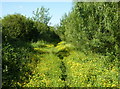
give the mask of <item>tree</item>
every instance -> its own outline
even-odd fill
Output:
[[[19,39],[23,40],[28,41],[32,40],[34,37],[35,39],[35,37],[37,33],[37,29],[38,28],[34,27],[34,22],[31,20],[22,15],[18,14],[12,14],[14,15],[9,15],[5,16],[2,20],[2,33],[3,37],[2,35],[4,41],[10,39],[10,40],[13,39]]]
[[[118,28],[118,18],[119,20],[118,11],[119,13],[118,9],[119,3],[117,2],[91,2],[93,3],[76,2],[72,10],[68,15],[67,17],[65,16],[61,22],[60,26],[58,30],[61,34],[60,33],[62,39],[68,42],[70,42],[74,44],[77,47],[82,50],[83,48],[87,50],[89,49],[93,51],[94,52],[98,52],[103,54],[110,53],[116,54],[117,51],[114,50],[118,50],[119,45],[120,31]]]
[[[33,20],[39,22],[43,23],[47,25],[49,22],[51,18],[51,16],[49,16],[49,8],[45,8],[42,6],[41,8],[37,8],[37,10],[35,11],[33,11],[34,16],[32,18]]]

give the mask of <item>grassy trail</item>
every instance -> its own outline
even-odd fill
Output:
[[[55,46],[52,44],[33,44],[35,52],[36,52],[34,57],[35,57],[39,60],[37,64],[37,66],[33,71],[33,75],[28,83],[23,86],[28,87],[118,87],[118,70],[117,66],[112,64],[108,65],[104,64],[106,63],[105,59],[108,58],[100,55],[90,53],[89,55],[86,55],[82,52],[73,50],[73,46],[72,45],[62,42]]]

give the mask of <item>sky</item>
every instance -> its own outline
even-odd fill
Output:
[[[53,2],[49,2],[45,1],[47,2],[40,1],[42,2],[37,2],[33,0],[33,3],[32,1],[30,2],[25,1],[27,2],[22,1],[24,2],[14,2],[16,1],[10,2],[6,1],[2,2],[2,12],[0,12],[2,16],[0,16],[1,17],[3,17],[9,14],[13,14],[18,13],[26,16],[27,17],[32,17],[33,15],[33,11],[37,10],[36,9],[41,7],[42,6],[46,7],[44,8],[48,8],[50,9],[49,12],[52,17],[50,21],[51,22],[51,26],[53,26],[60,23],[60,20],[65,13],[69,13],[71,11],[72,7],[73,6],[72,1],[64,2],[57,2],[51,1]]]

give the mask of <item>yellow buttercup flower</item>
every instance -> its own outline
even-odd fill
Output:
[[[59,45],[62,44],[67,43],[64,41],[62,41],[58,43]]]
[[[114,84],[110,87],[115,87],[117,85]]]
[[[54,47],[54,45],[52,44],[50,44],[45,46],[49,47]]]

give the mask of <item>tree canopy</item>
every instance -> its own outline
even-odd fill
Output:
[[[35,11],[33,11],[33,15],[34,15],[32,18],[33,20],[39,22],[43,23],[47,25],[49,22],[51,18],[51,17],[49,13],[49,8],[45,8],[42,6],[41,8],[37,8],[37,10]]]
[[[118,11],[118,4],[120,3],[114,2],[97,2],[99,3],[93,2],[90,3],[86,2],[87,3],[81,2],[76,2],[72,10],[69,14],[64,16],[64,17],[61,21],[61,23],[59,27],[58,28],[58,34],[60,34],[61,39],[72,43],[77,47],[82,50],[84,45],[84,49],[89,49],[93,51],[93,52],[97,52],[102,53],[111,52],[116,53],[115,50],[117,51],[119,49],[115,47],[118,47],[120,43],[120,31],[118,27],[119,18]]]

